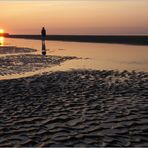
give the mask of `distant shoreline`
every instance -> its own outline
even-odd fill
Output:
[[[105,36],[101,35],[100,36],[86,35],[47,35],[46,40],[53,41],[63,41],[78,42],[82,42],[99,43],[114,43],[123,44],[140,45],[148,45],[148,36],[140,35],[142,36],[135,35],[137,36],[131,35],[133,36],[124,36],[108,35],[110,36],[103,35]],[[31,39],[40,40],[41,38],[41,36],[39,35],[11,35],[7,36],[10,38],[14,38]]]

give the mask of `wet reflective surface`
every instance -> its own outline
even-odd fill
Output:
[[[63,63],[59,66],[50,67],[45,69],[41,69],[39,73],[42,71],[42,72],[47,71],[53,71],[77,69],[88,69],[109,70],[120,70],[120,71],[124,70],[133,71],[131,70],[142,71],[148,71],[148,47],[146,46],[137,46],[133,45],[115,44],[87,43],[71,42],[50,41],[46,41],[46,54],[48,55],[69,56],[74,56],[81,57],[81,59],[74,59]],[[39,40],[16,39],[5,38],[5,45],[3,41],[3,47],[7,46],[8,47],[12,46],[27,48],[32,48],[37,50],[31,53],[36,54],[42,55],[42,42]],[[0,56],[5,56],[6,52],[5,54],[4,50],[0,52]],[[7,55],[12,55],[12,53],[7,51]],[[23,52],[19,53],[16,52],[18,56],[18,54],[23,54]],[[33,72],[34,74],[39,72],[35,71],[37,72]],[[14,52],[13,55],[15,54]]]
[[[0,36],[0,46],[3,46],[4,44],[4,37]]]
[[[77,68],[106,69],[127,70],[148,71],[148,47],[146,46],[125,45],[123,44],[110,44],[90,43],[69,42],[50,41],[46,41],[47,54],[53,55],[68,56],[76,56],[86,58],[90,58],[87,60],[74,61],[66,62],[62,67],[62,69],[67,69],[67,67],[72,68]],[[9,38],[5,39],[6,44],[11,45],[22,47],[25,47],[37,49],[37,54],[41,54],[41,41],[37,40],[14,39],[7,39]]]

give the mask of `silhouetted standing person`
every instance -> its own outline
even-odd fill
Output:
[[[44,27],[43,27],[41,31],[42,39],[42,55],[46,55],[46,48],[45,44],[46,36],[46,31]]]
[[[44,27],[43,27],[41,31],[42,36],[42,40],[45,41],[46,35],[46,31]]]

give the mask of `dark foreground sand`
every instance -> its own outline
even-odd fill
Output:
[[[125,72],[112,71],[76,70],[78,71],[62,72],[57,72],[40,76],[36,76],[28,78],[24,78],[12,80],[6,80],[0,81],[0,146],[77,146],[142,146],[148,146],[148,77],[148,73],[138,72],[139,73],[123,71]]]

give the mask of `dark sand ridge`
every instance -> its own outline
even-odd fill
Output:
[[[93,35],[47,35],[46,39],[52,41],[68,41],[81,42],[85,42],[102,43],[116,43],[125,44],[142,45],[148,45],[148,35],[128,35],[130,36],[126,35],[119,36],[117,35],[101,35],[103,36],[99,35],[101,36]],[[18,38],[31,39],[35,39],[40,40],[41,38],[41,36],[39,35],[9,35],[10,38]]]
[[[11,54],[16,53],[14,54],[19,53],[26,53],[34,52],[38,51],[35,49],[22,47],[10,46],[0,46],[0,54]]]
[[[148,146],[148,77],[148,73],[142,72],[130,72],[126,71],[120,72],[116,71],[76,70],[78,71],[64,72],[57,72],[40,76],[10,80],[6,80],[0,81],[0,97],[1,101],[0,106],[0,146],[58,146],[92,146],[135,146],[139,147]]]
[[[48,55],[46,56],[31,54],[23,54],[21,55],[12,55],[1,57],[0,58],[0,75],[4,75],[19,74],[23,74],[23,73],[35,71],[46,68],[48,67],[48,68],[56,65],[60,65],[61,63],[66,61],[67,60],[78,59],[77,57],[63,56],[64,57],[58,56],[52,56]]]

